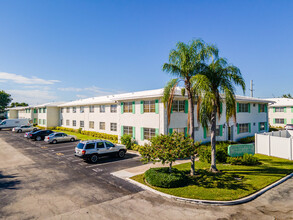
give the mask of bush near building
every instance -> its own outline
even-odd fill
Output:
[[[239,140],[238,142],[242,144],[247,144],[255,142],[255,136],[248,136],[250,137],[246,137]]]

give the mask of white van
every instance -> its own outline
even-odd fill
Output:
[[[7,128],[11,128],[18,127],[24,125],[30,125],[29,120],[30,119],[7,119],[3,120],[0,124],[0,130],[3,129]]]

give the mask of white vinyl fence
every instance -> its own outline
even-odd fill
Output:
[[[286,159],[293,160],[293,153],[292,149],[293,145],[293,136],[290,135],[293,134],[289,131],[283,130],[281,131],[277,131],[259,134],[255,134],[255,153],[263,154],[266,155],[273,156]]]

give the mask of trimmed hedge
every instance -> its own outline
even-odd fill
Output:
[[[217,142],[216,145],[216,159],[217,163],[226,163],[226,162],[228,155],[228,146],[232,144],[234,144],[230,142]],[[204,162],[211,163],[211,144],[209,143],[205,144],[203,144],[199,147],[198,152],[198,154],[200,161]]]
[[[244,144],[252,143],[255,142],[255,136],[248,136],[250,137],[246,137],[239,140],[239,143]]]
[[[172,172],[170,174],[168,166],[163,168],[151,168],[145,172],[145,179],[147,183],[153,186],[165,188],[170,188],[181,187],[187,185],[188,181],[188,177],[186,176],[184,172],[180,171],[175,168],[172,168]]]
[[[56,128],[54,127],[45,127],[37,125],[36,127],[37,127],[42,130],[53,130]]]
[[[249,154],[244,154],[243,157],[228,157],[227,159],[227,163],[234,165],[241,165],[252,166],[262,164],[259,161],[259,159],[253,155]]]

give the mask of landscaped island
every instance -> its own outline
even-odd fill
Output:
[[[250,166],[223,164],[218,164],[218,169],[222,172],[218,173],[214,173],[208,172],[210,165],[209,163],[199,161],[195,163],[196,175],[192,177],[188,175],[190,172],[190,163],[187,163],[174,166],[176,168],[187,176],[188,180],[187,185],[175,188],[167,188],[155,187],[145,182],[145,174],[138,175],[130,178],[161,192],[175,196],[189,198],[193,199],[227,201],[242,198],[254,193],[288,175],[293,172],[293,161],[261,155],[255,155],[261,163],[260,165]]]

